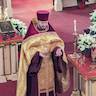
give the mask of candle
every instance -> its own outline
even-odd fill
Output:
[[[74,21],[74,33],[78,32],[77,31],[76,27],[76,23],[77,23],[75,19]]]

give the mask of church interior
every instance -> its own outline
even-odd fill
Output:
[[[96,0],[0,0],[0,96],[96,96],[96,47]]]

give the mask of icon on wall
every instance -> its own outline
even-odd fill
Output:
[[[0,33],[3,33],[14,32],[14,29],[10,21],[2,21],[4,22],[0,22],[0,26],[1,32]]]

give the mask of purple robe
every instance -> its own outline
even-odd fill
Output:
[[[59,79],[58,77],[58,73],[62,73],[65,78],[66,78],[67,71],[67,67],[65,61],[64,63],[62,56],[63,58],[63,52],[62,50],[62,55],[60,56],[56,56],[56,50],[60,47],[56,47],[53,51],[52,53],[52,57],[54,69],[55,81],[54,79],[55,83],[55,91],[58,93],[62,93],[63,92],[62,83]]]
[[[31,36],[32,35],[34,35],[38,33],[34,27],[32,20],[27,31],[27,35],[26,33],[24,40],[25,39]],[[49,28],[48,32],[54,31],[54,30],[50,24],[48,22]]]
[[[34,96],[32,95],[33,93],[34,95],[35,96],[38,96],[38,81],[37,77],[38,79],[37,75],[39,71],[41,66],[42,58],[39,54],[39,52],[37,52],[34,56],[31,61],[31,65],[30,63],[27,74],[27,90],[26,95],[29,96]]]

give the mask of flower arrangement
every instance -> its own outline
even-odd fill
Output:
[[[27,27],[24,22],[23,22],[18,19],[12,19],[14,18],[10,19],[11,22],[13,26],[17,33],[23,37],[24,37],[27,31]]]
[[[89,14],[91,15],[90,19],[92,23],[96,23],[96,10],[93,10],[93,12]]]
[[[83,34],[79,34],[77,41],[78,49],[79,47],[80,51],[83,51],[87,49],[92,48],[95,41],[95,40],[94,36],[93,36],[89,34],[85,33]]]
[[[89,26],[90,27],[84,30],[84,34],[79,34],[77,41],[77,46],[80,50],[81,51],[83,52],[84,51],[87,49],[96,48],[96,10],[94,10],[91,14],[90,12],[91,18],[90,16],[91,25]]]
[[[94,10],[90,15],[92,16],[90,17],[91,25],[88,27],[90,28],[85,29],[83,34],[79,34],[77,40],[77,47],[81,52],[84,56],[90,58],[93,63],[94,61],[96,65],[96,10]]]

